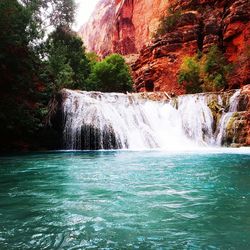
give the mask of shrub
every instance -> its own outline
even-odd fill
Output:
[[[114,54],[107,57],[102,61],[97,63],[93,65],[92,71],[88,80],[88,85],[87,90],[94,90],[106,92],[121,92],[132,91],[132,85],[133,85],[128,66],[126,64],[124,58],[120,55]]]
[[[88,52],[87,51],[86,56],[89,61],[91,65],[92,66],[96,64],[96,63],[100,61],[100,57],[94,52]]]
[[[170,7],[168,11],[168,15],[161,18],[160,23],[158,28],[153,36],[156,38],[160,37],[169,32],[173,31],[181,15],[181,11],[179,10],[175,12],[174,12],[172,8]]]
[[[216,46],[212,46],[209,50],[207,54],[203,55],[202,60],[201,58],[202,73],[202,77],[204,82],[203,85],[203,91],[218,91],[223,89],[227,87],[227,77],[232,67],[227,61],[224,55],[220,49]]]
[[[184,84],[186,89],[187,93],[197,93],[202,91],[201,84],[200,72],[201,70],[199,61],[196,56],[192,57],[188,57],[184,58],[183,62],[180,68],[179,76],[178,77],[178,81],[180,84]]]
[[[185,85],[187,93],[194,93],[203,92],[218,91],[227,88],[227,77],[232,68],[232,67],[227,61],[223,54],[217,46],[212,46],[209,50],[207,54],[202,55],[199,53],[193,57],[188,57],[184,58],[182,65],[181,65],[178,77],[178,82]]]

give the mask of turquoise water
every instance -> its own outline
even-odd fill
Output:
[[[140,152],[110,151],[108,152],[57,152],[0,157],[0,249],[182,249],[250,249],[250,154],[186,152],[177,154],[169,152]]]

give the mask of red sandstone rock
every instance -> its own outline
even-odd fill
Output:
[[[79,34],[83,40],[86,47],[88,51],[94,51],[100,55],[105,56],[113,52],[112,42],[114,30],[115,10],[116,8],[114,0],[101,0],[97,5],[95,10],[87,24],[84,24],[82,28],[80,29]]]
[[[198,49],[206,53],[211,45],[216,45],[224,49],[227,57],[235,66],[229,80],[229,88],[238,88],[246,84],[250,83],[250,35],[250,4],[249,0],[221,1],[208,0],[204,1],[181,1],[170,1],[172,8],[176,11],[181,10],[181,16],[175,26],[175,30],[168,33],[156,41],[151,42],[151,44],[143,48],[137,61],[132,66],[135,85],[137,91],[170,91],[180,95],[185,90],[179,86],[177,82],[177,77],[180,65],[184,56],[193,55],[198,51]]]
[[[245,85],[250,83],[250,0],[240,0],[238,1],[231,1],[233,2],[227,10],[225,17],[223,21],[223,35],[224,45],[226,49],[226,54],[229,60],[236,65],[230,80],[230,85],[236,87]]]
[[[216,45],[222,48],[230,62],[236,63],[234,69],[230,77],[229,88],[237,88],[250,83],[250,21],[250,0],[224,0],[220,1],[214,0],[149,0],[101,0],[88,24],[83,27],[80,33],[88,50],[94,50],[100,55],[104,56],[110,53],[117,52],[124,55],[135,54],[140,52],[138,60],[132,65],[133,75],[137,91],[169,91],[178,94],[184,93],[184,89],[177,84],[177,77],[180,65],[184,57],[188,55],[193,55],[199,50],[206,52],[211,45]],[[159,23],[160,18],[168,13],[169,6],[174,12],[181,11],[181,15],[173,31],[156,40],[152,39],[152,35]]]
[[[201,17],[197,11],[186,11],[180,18],[175,30],[156,40],[150,45],[141,51],[140,57],[134,65],[132,65],[133,75],[136,86],[136,90],[140,92],[143,91],[163,91],[172,92],[176,94],[181,94],[185,93],[184,88],[177,83],[177,75],[184,56],[196,54],[198,47],[198,39],[199,25]]]
[[[83,40],[88,51],[96,51],[99,55],[104,56],[109,53],[117,52],[124,55],[136,53],[148,42],[150,41],[153,33],[158,28],[159,18],[163,16],[167,9],[168,1],[162,0],[152,0],[148,1],[142,0],[101,0],[97,6],[96,9],[88,23],[83,26],[79,32],[79,33]]]

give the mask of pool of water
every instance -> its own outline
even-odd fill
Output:
[[[57,152],[29,154],[6,156],[0,158],[0,249],[182,249],[250,249],[250,152],[235,153],[231,151],[225,152],[183,152],[177,153],[171,152],[149,151],[134,152],[126,151],[103,151],[90,152]]]

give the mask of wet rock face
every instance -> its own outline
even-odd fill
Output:
[[[247,146],[249,145],[248,140],[248,133],[246,129],[247,125],[247,112],[236,112],[230,120],[226,129],[224,139],[223,137],[222,144],[224,146],[230,146],[234,147]]]
[[[240,104],[239,108],[242,110],[246,110],[245,115],[244,113],[243,117],[245,124],[243,125],[245,125],[242,129],[240,135],[239,133],[239,138],[244,141],[244,145],[250,146],[250,85],[245,85],[247,86],[243,87],[242,93],[242,97],[239,104]]]
[[[85,125],[83,124],[81,128],[81,141],[77,143],[80,145],[79,149],[84,150],[94,150],[107,149],[105,150],[112,149],[119,149],[121,148],[121,144],[118,137],[117,139],[114,131],[111,127],[107,127],[103,130],[102,131],[94,126],[90,125]]]
[[[250,85],[247,85],[242,88],[237,108],[237,112],[234,113],[228,122],[225,131],[222,141],[222,145],[225,146],[237,147],[244,146],[249,146],[250,144]]]

